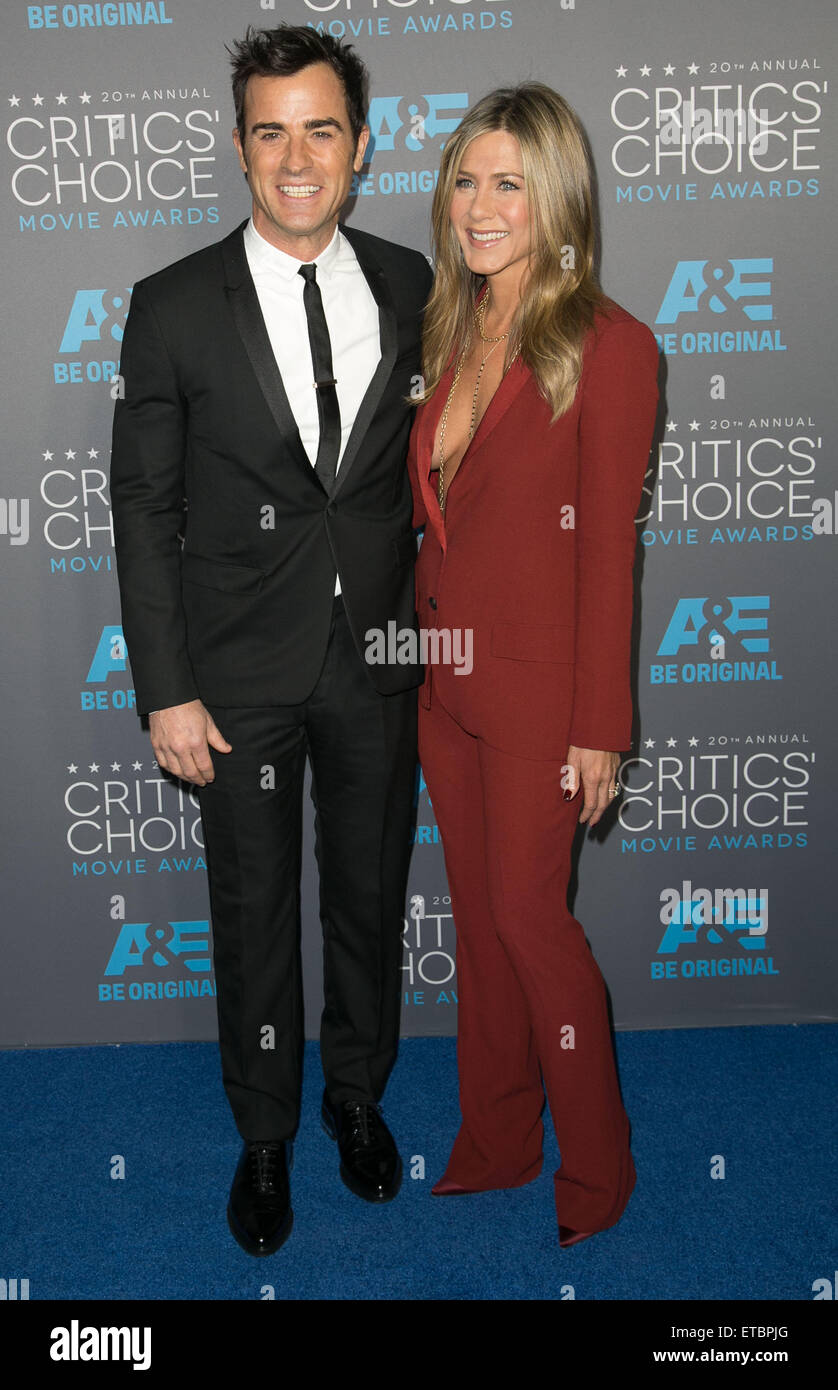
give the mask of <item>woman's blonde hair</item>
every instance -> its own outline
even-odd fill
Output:
[[[532,243],[529,271],[522,285],[522,298],[509,333],[507,363],[517,348],[525,365],[530,368],[556,419],[572,405],[581,371],[583,342],[597,305],[605,301],[595,273],[595,234],[591,166],[585,137],[577,115],[558,93],[540,82],[527,82],[515,87],[495,90],[478,101],[467,113],[444,147],[431,216],[436,279],[424,318],[423,351],[424,401],[432,395],[452,357],[464,349],[472,328],[475,300],[484,279],[467,269],[449,214],[455,184],[466,148],[476,137],[490,132],[507,131],[519,141],[529,206]]]

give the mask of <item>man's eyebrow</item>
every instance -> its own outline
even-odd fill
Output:
[[[324,118],[310,118],[303,123],[306,130],[316,129],[328,126],[343,132],[344,127],[338,119],[333,117]],[[261,130],[269,130],[286,131],[285,125],[280,122],[267,121],[254,124],[251,128],[251,135]]]

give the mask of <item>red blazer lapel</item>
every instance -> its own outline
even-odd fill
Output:
[[[443,550],[447,549],[445,531],[439,507],[437,489],[429,474],[437,428],[453,377],[454,365],[453,361],[440,380],[439,384],[430,401],[422,408],[419,425],[416,456],[419,481],[428,521],[433,528]]]
[[[417,463],[420,487],[428,519],[438,538],[442,549],[446,549],[446,534],[439,507],[436,488],[428,475],[438,425],[453,379],[456,363],[452,360],[442,377],[434,394],[421,413],[417,443]],[[519,357],[508,370],[498,386],[459,465],[458,474],[467,466],[474,453],[481,449],[525,385],[532,379],[532,374]]]
[[[501,380],[461,461],[460,468],[464,466],[469,458],[484,445],[523,387],[531,378],[531,373],[518,356]]]

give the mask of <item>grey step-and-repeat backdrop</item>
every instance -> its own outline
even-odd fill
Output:
[[[640,515],[636,742],[621,771],[625,790],[607,834],[586,837],[573,901],[611,990],[617,1027],[636,1028],[835,1019],[837,950],[832,892],[835,687],[833,576],[838,534],[834,310],[837,45],[833,0],[416,0],[155,0],[35,5],[5,0],[2,19],[4,382],[2,561],[3,839],[4,881],[1,1046],[214,1038],[215,1010],[206,874],[196,797],[158,772],[136,713],[120,622],[108,492],[110,430],[122,332],[134,280],[228,233],[250,209],[230,140],[233,118],[225,46],[250,24],[307,23],[353,42],[371,69],[374,148],[346,214],[353,224],[428,252],[428,212],[441,148],[470,102],[491,88],[535,76],[560,90],[582,115],[595,155],[603,235],[602,280],[607,291],[656,332],[665,360],[665,401]],[[455,933],[433,807],[420,777],[410,892],[404,915],[404,1034],[446,1034],[456,1031]],[[308,1034],[316,1034],[321,984],[315,865],[309,841],[304,868]]]

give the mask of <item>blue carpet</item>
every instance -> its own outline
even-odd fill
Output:
[[[277,1255],[256,1261],[238,1249],[226,1228],[226,1200],[240,1145],[224,1096],[215,1044],[166,1044],[3,1052],[0,1056],[0,1109],[6,1121],[0,1157],[3,1204],[0,1277],[30,1279],[30,1299],[261,1299],[268,1284],[277,1299],[563,1299],[618,1300],[760,1299],[811,1300],[813,1282],[836,1271],[835,1120],[838,1068],[835,1024],[620,1033],[617,1042],[622,1088],[632,1127],[638,1184],[619,1225],[566,1252],[558,1248],[551,1175],[560,1162],[547,1114],[544,1171],[534,1183],[513,1191],[432,1200],[429,1188],[443,1170],[458,1123],[454,1039],[404,1039],[383,1109],[406,1163],[403,1187],[395,1202],[376,1208],[353,1197],[338,1179],[336,1149],[318,1125],[322,1078],[316,1044],[307,1044],[303,1117],[294,1152],[292,1236]],[[112,1156],[124,1157],[125,1178],[111,1178]],[[715,1155],[725,1158],[725,1179],[710,1177]]]

